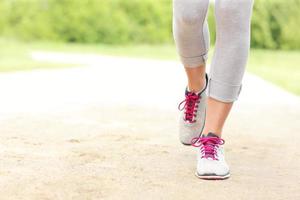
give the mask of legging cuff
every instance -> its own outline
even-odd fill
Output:
[[[227,102],[227,103],[236,101],[238,98],[242,88],[242,84],[238,85],[228,84],[230,83],[225,83],[220,81],[214,80],[210,78],[209,80],[208,91],[208,96],[213,98],[222,102]]]
[[[180,59],[182,63],[185,67],[192,68],[198,67],[202,65],[205,65],[207,60],[207,53],[204,54],[199,56],[189,57],[187,57],[180,55]]]

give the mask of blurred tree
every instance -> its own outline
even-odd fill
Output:
[[[0,35],[5,36],[16,37],[25,40],[45,40],[71,42],[90,43],[124,44],[131,43],[172,43],[172,0],[63,0],[0,0]],[[251,43],[252,47],[274,49],[300,49],[300,27],[298,26],[300,18],[300,0],[290,0],[286,1],[278,0],[255,0],[252,21],[252,38]],[[212,42],[214,44],[215,34],[214,17],[213,8],[211,8],[208,17]]]

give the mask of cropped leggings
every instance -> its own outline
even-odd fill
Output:
[[[215,49],[210,68],[208,88],[208,96],[223,102],[232,102],[238,99],[242,86],[242,79],[244,75],[250,44],[250,23],[253,4],[253,0],[215,0],[216,37]],[[207,13],[209,5],[209,0],[173,0],[173,36],[178,54],[183,65],[188,68],[198,67],[206,64],[208,50],[210,44],[209,31],[207,21]]]

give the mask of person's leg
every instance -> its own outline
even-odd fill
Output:
[[[196,175],[200,178],[209,179],[224,179],[230,177],[230,172],[229,167],[225,160],[225,155],[223,145],[225,141],[221,137],[223,127],[226,119],[232,107],[234,101],[237,100],[241,90],[242,80],[244,73],[249,50],[250,38],[250,22],[253,0],[216,0],[215,9],[217,35],[215,49],[210,72],[208,96],[206,121],[202,137],[197,139],[193,145],[200,148],[199,149]]]
[[[205,135],[211,132],[221,137],[223,127],[226,119],[232,107],[234,101],[237,100],[241,90],[243,77],[249,51],[250,41],[250,21],[252,10],[253,0],[242,0],[238,1],[234,0],[216,0],[215,6],[216,28],[217,35],[216,39],[215,50],[213,57],[210,73],[208,93],[206,122],[203,133]]]
[[[225,121],[226,120],[233,105],[233,103],[227,103],[219,101],[211,97],[208,97],[207,100],[206,119],[204,128],[202,132],[203,135],[207,135],[209,132],[213,133],[218,136],[221,137],[222,132]]]
[[[208,25],[206,19],[207,12],[209,4],[209,0],[173,0],[173,34],[176,47],[182,63],[184,65],[188,80],[188,87],[190,91],[198,92],[204,87],[205,83],[205,67],[209,45],[209,36]]]
[[[191,140],[196,137],[199,137],[204,126],[205,118],[206,99],[207,77],[205,71],[205,67],[209,45],[209,36],[208,25],[206,19],[207,12],[209,4],[209,0],[173,0],[173,34],[178,54],[185,69],[188,80],[188,86],[185,92],[185,99],[178,105],[181,112],[179,119],[179,138],[182,143],[187,145],[191,144]]]
[[[188,90],[192,92],[196,92],[196,93],[200,91],[204,88],[205,82],[205,78],[206,70],[205,65],[201,65],[198,67],[193,68],[187,67],[185,67],[185,69],[188,81]]]

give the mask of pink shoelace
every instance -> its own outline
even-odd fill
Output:
[[[191,92],[186,95],[185,100],[184,100],[178,105],[178,109],[182,111],[184,109],[185,109],[185,113],[184,111],[185,116],[185,120],[191,123],[193,123],[197,121],[193,118],[196,117],[196,113],[198,108],[198,104],[200,103],[201,96],[196,95],[198,94],[192,93]],[[181,106],[184,102],[185,103],[183,107]]]
[[[223,145],[225,142],[224,140],[218,137],[197,137],[192,139],[192,146],[196,147],[200,147],[201,153],[202,153],[202,157],[200,158],[210,158],[214,160],[218,160],[217,156],[216,158],[217,151],[217,147],[218,149],[219,145]]]

